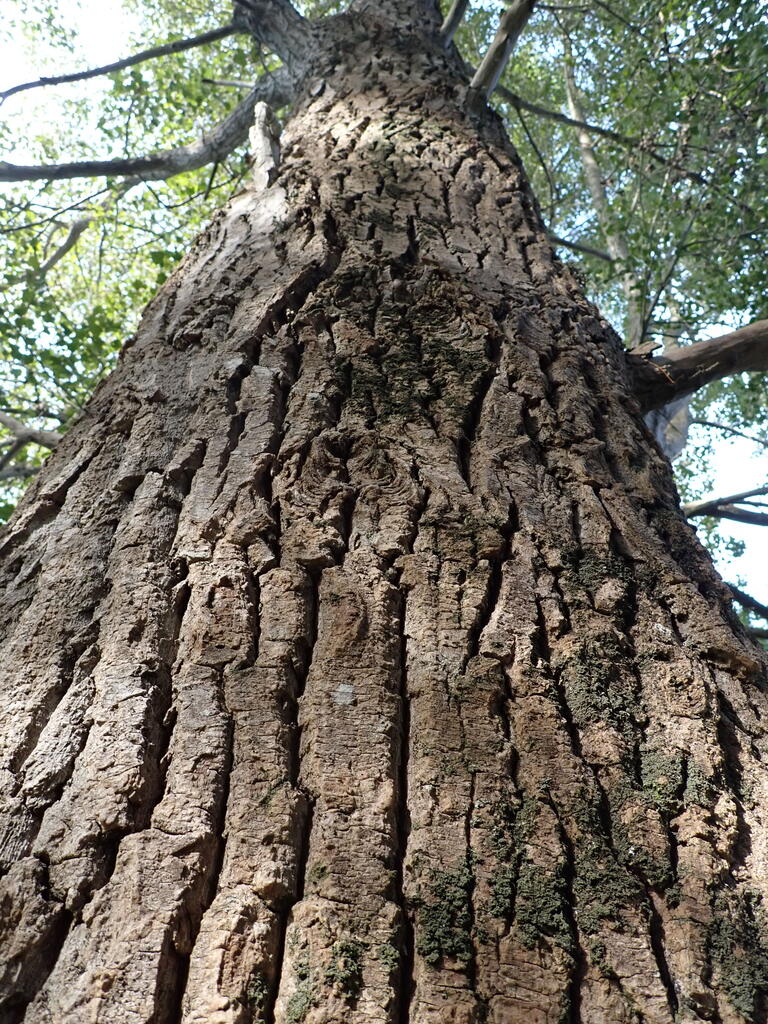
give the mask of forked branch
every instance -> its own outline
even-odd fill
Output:
[[[767,507],[762,503],[748,502],[748,499],[768,494],[768,485],[736,494],[689,503],[682,507],[683,512],[689,517],[708,515],[718,518],[725,518],[757,525],[768,525],[768,513],[738,508],[739,504],[746,502],[759,507]]]
[[[312,25],[292,4],[289,0],[234,0],[234,22],[240,29],[248,32],[255,38],[281,57],[293,72],[300,73],[310,54],[312,33]]]

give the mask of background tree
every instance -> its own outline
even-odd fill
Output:
[[[222,26],[186,23],[186,31],[225,47],[243,35],[264,51],[264,73],[198,142],[131,156],[50,152],[42,165],[0,164],[6,181],[43,181],[57,200],[47,245],[20,230],[8,235],[37,259],[8,308],[18,366],[6,465],[28,465],[25,446],[56,446],[2,537],[3,627],[2,1011],[8,1021],[673,1021],[753,1022],[766,1016],[766,663],[730,611],[730,597],[682,519],[670,474],[640,418],[735,372],[765,369],[764,324],[688,346],[687,306],[715,293],[693,232],[723,150],[709,147],[700,165],[681,115],[651,137],[587,120],[589,11],[555,9],[546,29],[525,2],[511,5],[494,32],[484,11],[463,18],[464,54],[450,40],[464,12],[393,0],[307,18],[285,2],[247,2]],[[110,375],[61,439],[51,400],[83,385],[104,353],[66,336],[76,322],[119,326],[139,292],[85,314],[61,269],[157,180],[195,181],[207,201],[219,171],[255,119],[248,178],[160,289]],[[631,81],[648,103],[656,97],[648,56],[653,39],[689,106],[701,52],[740,96],[764,26],[740,6],[710,35],[706,18],[664,5],[627,22],[602,5],[606,39],[639,39]],[[547,241],[569,227],[569,240],[604,265],[606,298],[628,314],[629,355]],[[501,121],[484,102],[493,90],[515,112],[551,192],[543,220]],[[60,224],[61,182],[95,174],[120,177],[81,217]],[[568,116],[499,78],[518,38],[518,65],[570,104]],[[579,237],[567,219],[574,192],[556,193],[551,162],[568,169],[595,209]],[[687,509],[760,519],[760,486]],[[737,143],[721,211],[751,208]],[[665,228],[680,217],[643,265],[634,210]],[[568,151],[538,142],[526,114],[577,135]],[[615,145],[625,173],[611,180],[597,138]],[[669,314],[674,345],[654,357],[648,349]],[[29,198],[17,201],[19,224],[45,219]],[[287,117],[280,144],[265,98]],[[124,286],[147,264],[121,259]],[[152,89],[138,111],[174,94]],[[98,259],[83,278],[99,294]],[[119,223],[111,253],[135,229]],[[165,249],[149,258],[164,273]],[[600,88],[611,84],[608,52]]]

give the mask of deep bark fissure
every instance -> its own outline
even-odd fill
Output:
[[[665,988],[670,1012],[673,1020],[676,1016],[679,1008],[679,1004],[668,962],[666,957],[664,929],[662,921],[654,903],[652,894],[648,892],[649,918],[648,922],[651,945],[658,967],[659,976]]]
[[[82,461],[76,461],[70,472],[66,473],[63,479],[57,480],[55,490],[42,491],[39,502],[34,507],[33,514],[23,521],[23,530],[9,529],[0,544],[0,555],[10,553],[17,544],[30,538],[33,532],[55,517],[64,506],[68,493],[81,476],[85,473],[100,451],[98,445],[94,445]],[[34,484],[30,491],[31,495],[37,496],[42,486],[42,479],[39,485]]]
[[[22,732],[24,737],[9,765],[11,772],[20,773],[37,749],[40,738],[59,707],[69,694],[75,673],[78,669],[80,660],[86,656],[99,637],[88,637],[95,629],[98,634],[99,625],[93,618],[97,608],[106,601],[111,587],[110,580],[94,579],[92,587],[84,593],[84,605],[75,612],[82,621],[64,624],[59,642],[64,648],[58,656],[57,676],[59,683],[49,688],[44,699],[26,726],[22,723],[14,723],[14,734]],[[67,495],[76,481],[86,470],[98,453],[98,445],[92,445],[91,453],[82,462],[78,462],[76,473],[63,473],[64,484],[60,474],[54,487],[59,504],[51,505],[46,496],[38,503],[63,510],[66,504]],[[33,564],[33,572],[25,574],[27,599],[14,605],[15,616],[21,619],[37,596],[44,581],[41,558],[36,558]],[[105,516],[107,527],[100,546],[102,557],[106,561],[121,514],[115,506],[112,516]],[[7,544],[0,546],[4,550],[10,543],[12,551],[14,537],[32,541],[34,530],[30,533],[25,522],[22,532],[9,530]],[[126,499],[121,495],[116,495],[113,505],[124,507]],[[52,793],[45,807],[58,799]],[[17,571],[23,567],[23,559],[19,558]],[[87,728],[81,742],[87,742]],[[9,616],[7,624],[11,626],[13,619]],[[50,484],[45,494],[50,494]]]
[[[226,849],[226,838],[224,831],[230,788],[230,780],[233,758],[233,723],[230,715],[223,772],[223,787],[216,820],[212,829],[214,845],[207,871],[203,872],[200,897],[189,889],[186,894],[187,907],[179,912],[188,914],[190,925],[189,950],[185,954],[173,949],[163,974],[164,985],[169,991],[166,1005],[158,1010],[158,1024],[181,1024],[183,1017],[183,1001],[189,975],[190,964],[203,917],[215,897]],[[220,684],[223,694],[224,688],[223,671],[220,678]]]
[[[414,929],[404,890],[404,866],[410,831],[410,817],[408,807],[408,783],[410,736],[410,703],[407,672],[408,640],[405,629],[407,593],[398,582],[401,608],[399,621],[400,681],[399,698],[400,702],[399,741],[397,768],[395,815],[396,838],[397,842],[395,853],[395,879],[396,899],[401,914],[401,944],[399,972],[398,1024],[410,1024],[410,1006],[414,989],[414,969],[415,947]],[[419,530],[417,517],[416,534]]]
[[[155,807],[161,802],[165,794],[168,768],[168,757],[176,721],[176,710],[173,702],[171,677],[178,653],[179,638],[191,596],[191,587],[188,580],[189,567],[184,559],[180,559],[177,564],[181,572],[181,577],[174,589],[174,612],[173,633],[171,638],[172,648],[168,663],[169,676],[168,685],[171,698],[161,721],[162,729],[158,745],[157,760],[160,782]]]
[[[176,721],[173,686],[174,668],[179,649],[179,640],[191,597],[191,588],[188,582],[188,567],[186,560],[178,559],[174,568],[181,570],[181,579],[174,582],[170,594],[170,606],[167,610],[170,617],[170,647],[164,659],[153,673],[157,692],[155,720],[158,724],[152,773],[156,776],[155,791],[148,793],[143,807],[136,807],[132,826],[103,835],[102,840],[106,845],[105,875],[101,884],[92,889],[88,899],[92,898],[96,888],[102,888],[109,883],[116,865],[121,840],[130,833],[149,827],[154,809],[159,805],[165,796],[169,753]],[[205,456],[205,446],[201,446],[188,472],[181,475],[180,499],[181,505],[190,492],[195,474],[202,464]],[[181,508],[176,515],[176,531],[179,525]],[[169,551],[173,549],[176,532],[169,546]]]
[[[501,346],[497,339],[489,337],[488,343],[489,350],[488,354],[491,364],[484,374],[476,393],[469,406],[462,425],[463,430],[457,445],[457,455],[460,472],[469,490],[472,491],[471,472],[471,465],[472,449],[481,420],[483,408],[486,398],[498,374],[501,356]]]
[[[415,936],[414,925],[405,890],[405,864],[411,830],[411,821],[408,801],[411,730],[411,701],[408,683],[408,635],[406,631],[406,618],[409,588],[401,584],[402,568],[397,568],[395,582],[400,600],[399,627],[399,707],[397,765],[395,802],[395,898],[400,911],[401,930],[398,971],[397,1024],[410,1024],[410,1010],[415,991]],[[411,529],[405,545],[405,554],[412,556],[418,541],[421,521],[429,506],[431,493],[421,476],[418,460],[413,460],[410,470],[421,493],[410,518]]]
[[[724,774],[733,794],[733,799],[736,817],[735,839],[727,851],[729,867],[732,877],[736,878],[740,869],[745,863],[750,853],[752,846],[751,830],[745,818],[742,796],[743,790],[743,767],[740,757],[741,745],[738,738],[737,727],[734,721],[735,713],[726,696],[718,691],[717,735],[724,762]]]
[[[75,920],[75,915],[62,906],[56,916],[53,926],[49,928],[46,935],[45,950],[46,954],[36,976],[34,988],[30,988],[24,993],[13,993],[4,1002],[1,1008],[4,1016],[7,1012],[7,1019],[3,1016],[3,1024],[22,1024],[26,1017],[27,1010],[46,981],[54,967]],[[47,868],[47,862],[39,856],[37,859]]]
[[[67,695],[73,683],[75,673],[86,655],[92,653],[94,648],[98,651],[98,620],[92,620],[77,640],[66,652],[61,668],[62,682],[56,693],[55,698],[44,718],[42,714],[26,732],[24,743],[19,746],[9,766],[12,773],[22,773],[26,763],[35,752],[41,734],[58,707]],[[86,616],[92,617],[99,602],[92,607],[83,611]],[[51,802],[55,801],[57,795],[50,793]],[[61,786],[66,784],[67,779],[63,778]],[[84,743],[87,737],[87,732],[82,742]]]
[[[474,861],[475,857],[472,845],[472,831],[475,812],[475,798],[476,774],[473,770],[469,772],[469,789],[468,802],[464,822],[465,861],[469,874],[469,883],[466,889],[469,915],[469,958],[466,964],[466,972],[469,989],[482,1006],[483,1002],[478,990],[477,945],[475,936],[476,930],[476,913],[474,897],[476,882],[474,868]],[[462,720],[462,730],[464,725]]]
[[[314,798],[300,785],[301,755],[301,728],[299,724],[299,707],[301,698],[305,692],[318,638],[322,569],[311,571],[305,567],[304,571],[310,584],[309,597],[311,602],[310,619],[310,630],[300,672],[296,672],[296,684],[290,700],[291,710],[289,725],[290,731],[289,774],[288,781],[293,788],[302,793],[305,801],[299,842],[296,852],[296,881],[292,900],[283,906],[276,908],[279,924],[276,965],[264,1010],[266,1024],[275,1024],[275,1009],[281,986],[284,963],[287,929],[292,909],[304,898],[307,862],[309,854],[314,812]]]
[[[550,799],[549,804],[557,822],[560,843],[565,855],[563,866],[563,879],[568,900],[566,907],[568,925],[573,944],[573,958],[574,962],[567,994],[568,1024],[582,1024],[581,1003],[581,989],[587,974],[587,955],[583,945],[576,915],[577,909],[575,880],[576,876],[576,858],[573,842],[562,820],[560,812],[555,802]]]

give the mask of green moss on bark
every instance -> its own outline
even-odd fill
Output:
[[[626,653],[618,637],[612,633],[604,633],[581,643],[564,666],[562,676],[568,704],[576,724],[582,726],[594,722],[609,722],[621,731],[632,729],[638,716],[639,708],[634,679],[628,670]]]
[[[470,896],[474,883],[474,876],[470,859],[466,858],[454,872],[438,871],[433,872],[425,895],[417,900],[416,939],[416,949],[430,966],[436,966],[445,958],[452,958],[463,964],[468,964],[472,957],[472,941],[471,937],[472,917],[470,905]]]
[[[715,897],[713,907],[713,920],[708,939],[709,956],[720,978],[720,983],[733,1007],[748,1021],[755,1020],[759,1001],[764,1000],[768,991],[768,921],[761,895],[748,891],[741,893],[720,893]]]

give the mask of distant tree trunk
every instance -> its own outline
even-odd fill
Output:
[[[768,893],[768,707],[761,657],[728,610],[728,594],[680,513],[670,474],[641,421],[618,340],[553,254],[519,162],[494,117],[471,100],[456,63],[433,43],[385,8],[338,17],[320,38],[296,113],[283,135],[283,161],[275,185],[243,191],[221,212],[147,310],[136,337],[32,487],[2,540],[3,858],[1,917],[3,1022],[74,1022],[514,1024],[765,1021],[767,961],[763,901]]]

